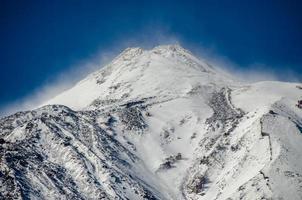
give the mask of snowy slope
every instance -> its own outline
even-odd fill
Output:
[[[188,51],[177,45],[166,45],[147,50],[136,48],[128,48],[108,65],[92,74],[68,90],[44,103],[42,107],[33,111],[21,112],[1,119],[0,124],[1,185],[0,198],[8,198],[12,196],[23,199],[214,199],[302,199],[302,154],[299,148],[302,143],[302,110],[296,106],[298,100],[302,98],[302,91],[295,83],[272,82],[261,82],[250,84],[239,82],[234,78],[203,60],[199,60]]]
[[[122,100],[125,102],[132,99],[153,97],[168,98],[172,98],[184,95],[195,87],[212,84],[223,85],[231,80],[227,80],[223,74],[219,73],[210,65],[203,61],[198,60],[187,51],[179,46],[174,46],[160,46],[148,51],[145,51],[139,48],[128,48],[107,66],[100,70],[92,74],[80,82],[74,87],[45,103],[45,105],[52,104],[60,104],[67,105],[73,109],[77,110],[87,108],[96,100],[104,101],[109,100]]]

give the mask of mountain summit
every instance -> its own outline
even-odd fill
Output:
[[[73,87],[44,103],[42,107],[34,110],[21,112],[0,119],[0,199],[170,199],[214,200],[233,199],[302,199],[302,154],[300,149],[302,142],[302,110],[299,104],[302,92],[300,84],[281,82],[260,82],[251,84],[239,82],[233,77],[205,61],[199,59],[178,45],[163,45],[150,50],[144,50],[140,48],[128,48],[106,66],[88,76]]]
[[[74,109],[81,109],[89,107],[96,100],[104,101],[114,99],[125,102],[131,100],[156,96],[161,98],[166,97],[175,98],[173,97],[184,95],[195,87],[202,85],[216,84],[217,85],[224,85],[230,82],[221,71],[219,72],[207,63],[196,58],[188,51],[177,45],[165,45],[156,47],[151,50],[144,50],[140,48],[128,48],[125,50],[110,63],[106,66],[98,71],[90,75],[75,86],[69,90],[46,102],[45,105],[52,104],[61,104],[66,105]]]

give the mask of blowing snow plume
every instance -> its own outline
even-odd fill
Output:
[[[218,54],[216,48],[205,48],[187,43],[181,40],[178,36],[171,34],[166,29],[160,28],[152,34],[139,34],[133,39],[129,39],[118,41],[113,45],[114,48],[101,49],[89,58],[78,62],[60,74],[53,80],[49,81],[41,87],[36,88],[32,93],[23,98],[2,106],[0,114],[2,116],[8,115],[18,111],[32,109],[38,107],[48,100],[75,85],[79,81],[89,74],[100,69],[121,52],[128,47],[136,47],[140,46],[144,49],[151,49],[155,46],[161,44],[182,44],[192,50],[192,51],[198,58],[207,62],[223,72],[223,70],[228,77],[231,74],[234,78],[246,82],[269,81],[286,81],[297,82],[302,81],[289,70],[279,71],[272,70],[275,69],[264,64],[253,63],[248,66],[239,66],[226,57]],[[146,28],[145,33],[151,31],[151,28]]]
[[[30,94],[23,98],[10,103],[1,107],[1,117],[18,111],[36,108],[41,105],[49,99],[72,87],[75,84],[89,74],[100,69],[124,49],[130,46],[139,46],[140,43],[144,49],[151,49],[157,44],[184,44],[176,36],[168,36],[161,31],[159,31],[154,34],[153,39],[147,39],[144,37],[138,40],[133,39],[125,40],[118,45],[113,45],[116,47],[109,49],[100,51],[88,59],[79,62],[63,72],[54,80],[50,81],[42,86],[36,89]],[[196,54],[198,58],[206,61],[210,64],[230,75],[239,80],[247,82],[268,81],[286,81],[291,80],[291,82],[298,82],[300,81],[299,77],[295,76],[293,72],[286,70],[282,72],[278,71],[274,71],[272,67],[269,67],[263,64],[252,64],[246,67],[239,66],[224,56],[219,56],[215,51],[215,49],[198,47],[188,44],[184,45],[187,46]]]

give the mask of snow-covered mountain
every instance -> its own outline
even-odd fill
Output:
[[[250,84],[240,82],[230,75],[202,60],[197,59],[188,51],[177,45],[165,45],[149,50],[138,48],[128,48],[108,65],[79,82],[75,86],[50,100],[38,109],[22,112],[0,119],[0,199],[182,199],[204,199],[208,200],[221,199],[302,199],[302,109],[298,102],[302,97],[302,88],[299,84],[280,82],[261,82]]]

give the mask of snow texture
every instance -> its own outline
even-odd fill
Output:
[[[302,199],[302,110],[298,105],[302,95],[301,84],[278,82],[261,82],[250,84],[240,82],[226,73],[202,60],[196,58],[188,51],[177,45],[163,45],[150,50],[144,50],[140,48],[128,48],[108,65],[85,78],[70,89],[44,103],[41,107],[34,110],[21,112],[0,119],[0,199],[162,199],[223,200],[252,199],[284,199],[298,200]]]

